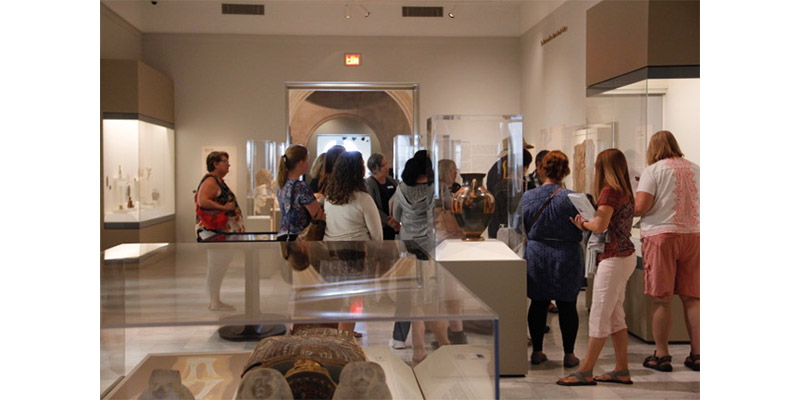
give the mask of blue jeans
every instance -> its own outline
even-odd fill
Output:
[[[410,330],[411,322],[409,321],[394,322],[393,335],[393,339],[397,341],[405,342],[408,336]]]

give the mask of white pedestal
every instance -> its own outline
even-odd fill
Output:
[[[493,310],[499,315],[499,351],[500,375],[526,375],[528,369],[526,323],[526,263],[502,242],[493,239],[477,242],[469,242],[456,239],[443,241],[435,250],[435,259]]]

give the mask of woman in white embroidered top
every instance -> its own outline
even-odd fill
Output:
[[[324,240],[329,241],[383,240],[381,219],[377,207],[372,198],[367,192],[363,177],[365,172],[364,164],[361,152],[351,151],[342,154],[337,158],[330,177],[326,181],[325,189],[326,203],[325,207],[326,215],[326,226]]]
[[[684,313],[691,344],[690,354],[683,363],[692,370],[699,371],[700,333],[700,260],[699,191],[700,173],[699,166],[685,159],[675,138],[670,131],[659,131],[651,138],[646,155],[649,166],[643,171],[635,197],[634,216],[641,216],[642,251],[645,293],[653,297],[655,304],[652,324],[656,348],[655,354],[645,359],[643,366],[665,372],[672,371],[671,360],[668,349],[668,340],[672,325],[670,305],[673,294],[678,293],[683,304]]]

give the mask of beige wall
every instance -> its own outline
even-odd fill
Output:
[[[240,198],[244,199],[246,185],[245,142],[249,139],[269,139],[279,141],[285,139],[285,81],[327,81],[420,83],[420,132],[425,133],[425,119],[434,114],[507,114],[520,112],[520,77],[519,38],[428,38],[196,35],[145,34],[142,41],[143,61],[172,78],[175,84],[177,235],[178,241],[194,241],[192,193],[202,173],[201,147],[206,145],[235,146],[237,150],[230,179],[236,179]],[[363,61],[361,68],[344,67],[344,52],[361,52]]]
[[[142,34],[133,26],[121,18],[107,7],[101,3],[100,6],[100,32],[101,58],[116,59],[138,60],[141,59],[142,49]]]

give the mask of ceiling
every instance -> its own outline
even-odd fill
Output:
[[[360,1],[332,0],[230,0],[223,1],[203,0],[161,0],[154,4],[149,0],[101,0],[101,2],[143,33],[243,34],[280,35],[398,36],[437,36],[516,37],[520,36],[567,0],[540,0],[446,1],[424,0],[409,1],[391,0],[364,0]],[[264,4],[266,15],[222,15],[222,2],[240,4]],[[444,10],[444,17],[402,17],[402,6],[441,6]],[[447,17],[451,11],[456,18]],[[349,8],[350,18],[345,18]]]

